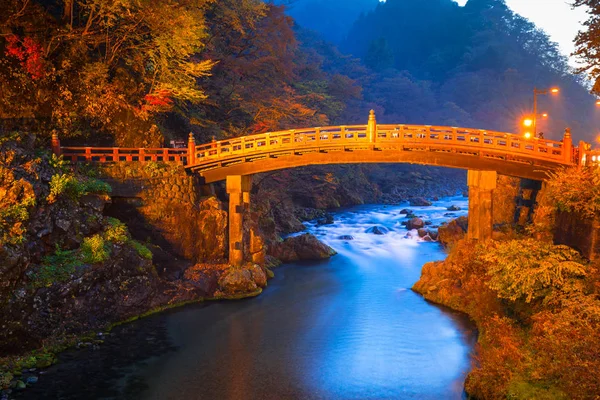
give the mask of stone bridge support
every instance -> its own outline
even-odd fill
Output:
[[[468,230],[467,235],[468,239],[485,240],[492,238],[493,224],[493,192],[496,187],[497,175],[497,171],[484,171],[468,170],[469,202],[468,219],[469,217]]]
[[[249,209],[250,201],[250,193],[252,182],[252,176],[234,175],[228,175],[226,179],[226,190],[229,195],[229,262],[231,265],[238,266],[242,265],[244,256],[244,239],[243,235],[244,231],[244,220],[245,210]]]

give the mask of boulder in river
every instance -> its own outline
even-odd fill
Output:
[[[424,223],[422,219],[418,218],[413,218],[407,222],[407,229],[411,230],[414,229],[419,229],[424,227]]]
[[[450,211],[460,211],[461,209],[460,207],[455,205],[451,205],[450,207],[447,207],[447,210]]]
[[[354,237],[350,235],[342,235],[337,238],[340,240],[354,240]]]
[[[398,213],[401,214],[412,214],[413,212],[412,210],[408,209],[403,209]]]
[[[384,235],[388,233],[390,231],[386,228],[381,226],[373,226],[375,227],[368,228],[366,231],[366,233],[371,233],[377,235]]]
[[[326,214],[325,217],[318,220],[317,223],[318,226],[325,225],[330,225],[334,223],[334,217],[330,214]]]
[[[254,279],[250,270],[241,267],[237,268],[231,268],[218,280],[219,287],[223,293],[230,295],[247,293],[251,293],[257,290],[258,287]]]
[[[424,237],[427,235],[428,235],[428,230],[424,228],[420,228],[419,230],[418,228],[418,233],[419,237],[423,238]]]
[[[269,254],[285,263],[302,260],[316,260],[325,259],[337,254],[332,248],[321,242],[313,235],[309,233],[288,238],[282,242],[272,245],[269,250]]]
[[[433,203],[429,201],[422,197],[414,197],[416,198],[411,198],[409,201],[411,206],[431,206],[432,204]]]

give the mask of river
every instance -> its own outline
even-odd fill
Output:
[[[68,351],[60,355],[61,363],[48,369],[36,385],[22,393],[21,398],[106,399],[462,399],[464,378],[470,367],[470,353],[476,337],[473,326],[462,316],[431,304],[410,290],[425,262],[443,259],[446,255],[439,244],[424,242],[415,237],[407,238],[400,206],[369,205],[335,212],[335,224],[323,226],[307,225],[309,230],[340,253],[327,261],[284,265],[274,270],[276,275],[261,296],[252,299],[199,304],[155,315],[115,329],[100,347]],[[455,204],[466,210],[467,199],[457,197],[436,201],[432,207],[410,207],[435,225],[467,211],[459,211],[446,216],[446,207]],[[365,231],[376,225],[389,229],[386,235],[376,235]],[[340,240],[341,235],[351,235],[354,240]]]

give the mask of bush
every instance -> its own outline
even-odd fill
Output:
[[[494,242],[478,255],[478,259],[487,265],[488,286],[497,292],[500,297],[514,301],[524,297],[528,303],[533,299],[549,294],[553,288],[559,289],[566,285],[570,279],[586,276],[586,268],[577,251],[567,246],[553,244],[532,239],[524,239],[522,240],[511,240],[503,242]]]
[[[97,194],[110,193],[112,189],[109,184],[96,179],[88,179],[80,180],[75,176],[71,174],[56,174],[52,176],[50,184],[50,194],[47,201],[52,202],[62,196],[66,196],[74,200],[78,200],[82,195],[89,194]]]
[[[144,258],[150,260],[152,260],[153,256],[152,252],[144,245],[139,242],[134,240],[129,240],[129,245],[137,251],[138,255],[139,255]]]
[[[25,228],[24,224],[29,218],[29,209],[35,205],[35,197],[29,197],[19,203],[14,204],[0,210],[0,246],[6,244],[13,244],[11,245],[21,244],[25,239],[26,228]]]
[[[105,242],[104,238],[98,234],[88,238],[85,238],[81,247],[81,253],[83,262],[91,264],[103,262],[107,260],[110,255],[110,250]]]
[[[105,231],[103,236],[105,240],[114,243],[122,244],[126,243],[129,239],[129,233],[127,228],[125,224],[115,218],[108,218],[109,225]]]
[[[550,179],[547,183],[548,196],[555,204],[558,209],[562,211],[580,213],[584,216],[589,217],[593,217],[596,213],[600,212],[600,169],[595,167],[582,169],[574,168],[565,169],[551,174]]]
[[[55,253],[51,255],[44,257],[42,266],[39,269],[33,276],[33,286],[37,288],[49,286],[54,283],[66,281],[75,271],[75,270],[81,263],[80,257],[76,251],[66,251],[62,250],[57,246]]]

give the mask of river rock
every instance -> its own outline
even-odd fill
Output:
[[[429,226],[433,225],[433,222],[432,221],[426,221],[423,223],[427,226]]]
[[[418,228],[418,233],[419,237],[423,238],[424,237],[427,235],[428,235],[428,230],[424,228],[420,228],[419,230]]]
[[[327,213],[325,217],[318,220],[317,223],[318,226],[325,225],[330,225],[334,223],[334,219],[332,215]]]
[[[388,233],[390,231],[386,228],[381,226],[373,226],[375,227],[368,228],[366,231],[366,233],[371,233],[377,235],[384,235]]]
[[[446,247],[449,244],[457,241],[463,238],[467,232],[468,226],[468,221],[467,217],[460,217],[451,221],[447,224],[442,226],[438,229],[439,235],[438,239],[442,245]]]
[[[247,268],[250,270],[252,277],[255,282],[257,286],[263,288],[267,286],[267,276],[264,270],[257,264],[252,264]]]
[[[350,235],[342,235],[337,238],[340,240],[354,240],[354,237]]]
[[[412,214],[412,210],[408,209],[403,209],[398,213],[401,214]]]
[[[419,229],[424,227],[424,223],[422,219],[418,218],[413,218],[407,222],[407,229],[411,230],[414,229]]]
[[[411,206],[431,206],[432,204],[433,203],[429,201],[422,197],[414,197],[416,198],[411,198],[410,201],[409,200]]]
[[[433,229],[429,229],[428,231],[428,235],[434,240],[437,240],[439,235],[438,231]]]
[[[451,205],[450,207],[447,207],[447,210],[450,211],[460,211],[461,209],[461,208],[455,205]]]
[[[36,376],[30,376],[26,379],[26,383],[29,384],[34,384],[38,382],[38,377]]]
[[[425,235],[422,239],[423,241],[428,242],[432,242],[434,241],[429,235]]]
[[[270,255],[284,262],[291,262],[301,260],[316,260],[325,259],[337,254],[332,248],[321,242],[313,235],[309,233],[288,238],[282,242],[276,243],[269,248]]]
[[[223,274],[219,280],[219,287],[223,293],[230,295],[248,293],[253,292],[257,290],[257,285],[250,270],[237,267],[239,268],[232,268]]]

